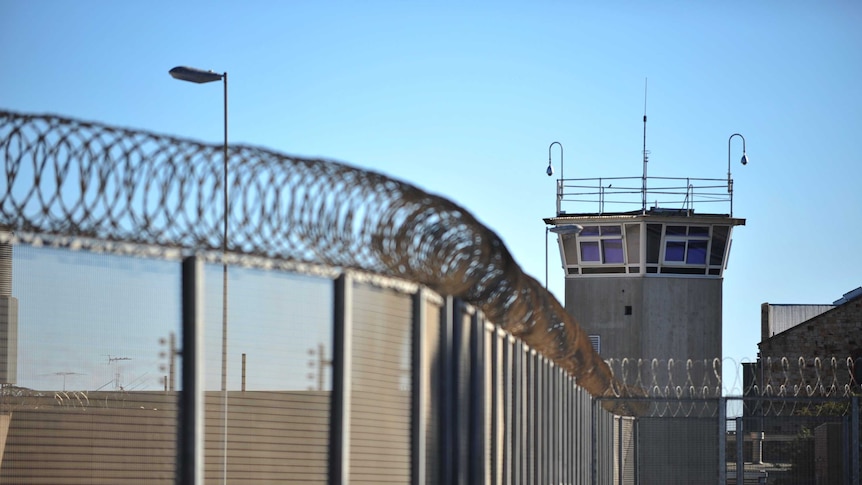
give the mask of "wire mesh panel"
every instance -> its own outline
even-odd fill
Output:
[[[350,454],[350,482],[359,484],[406,483],[410,482],[411,420],[411,382],[410,378],[412,303],[410,296],[393,289],[382,288],[358,282],[354,284],[351,377]]]
[[[183,338],[179,333],[180,299],[180,265],[178,261],[19,245],[14,247],[13,297],[20,303],[17,336],[18,361],[16,384],[4,384],[0,396],[0,425],[7,426],[0,464],[0,483],[173,483],[177,466],[177,410],[183,390],[181,379]],[[237,267],[230,267],[231,286],[226,391],[219,390],[221,354],[221,265],[213,265],[204,272],[206,353],[204,470],[207,481],[222,483],[286,482],[291,483],[325,483],[329,424],[332,284],[329,278]]]
[[[746,416],[729,416],[725,424],[727,432],[725,468],[729,483],[739,483],[740,478],[746,483],[759,479],[774,483],[858,484],[860,479],[859,455],[862,450],[859,445],[860,425],[859,397],[830,396],[826,397],[794,397],[761,396],[728,399],[728,407],[737,408],[742,400],[746,409],[758,411]]]
[[[169,387],[175,367],[170,342],[179,325],[179,267],[178,263],[20,245],[13,247],[12,266],[12,296],[18,301],[17,350],[17,371],[14,384],[3,384],[0,394],[0,415],[6,418],[0,468],[0,482],[21,484],[34,483],[172,483],[174,479],[177,407],[177,393]]]
[[[331,376],[332,283],[329,278],[260,268],[229,267],[229,315],[225,350],[222,341],[221,265],[209,265],[205,272],[206,281],[206,390],[206,480],[222,483],[288,482],[313,484],[326,482]],[[226,357],[226,390],[220,391],[222,355]]]
[[[686,484],[714,484],[718,476],[717,468],[717,446],[718,442],[716,420],[712,418],[670,418],[640,418],[638,425],[638,437],[640,441],[638,445],[640,469],[638,473],[639,478],[647,483]]]

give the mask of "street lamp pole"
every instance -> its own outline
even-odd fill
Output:
[[[221,390],[226,392],[227,370],[227,340],[228,318],[228,268],[226,258],[227,251],[228,233],[229,197],[228,188],[228,76],[227,71],[221,74],[190,67],[179,66],[170,70],[169,74],[176,79],[201,84],[222,80],[224,89],[224,132],[223,155],[223,230],[222,249],[223,271],[222,320],[222,350],[221,373]]]
[[[560,177],[557,183],[557,189],[556,212],[559,216],[561,208],[561,203],[564,179],[563,152],[563,147],[561,143],[557,141],[553,141],[549,146],[548,166],[546,172],[548,176],[552,176],[554,172],[551,160],[551,154],[552,148],[555,144],[559,146],[561,163],[560,168]]]
[[[224,91],[224,132],[223,155],[223,228],[222,251],[223,276],[222,315],[222,346],[221,369],[221,389],[223,396],[223,481],[226,484],[227,460],[227,343],[228,321],[228,270],[227,257],[229,201],[228,182],[228,73],[219,74],[214,72],[183,66],[179,66],[170,70],[169,74],[176,79],[201,84],[222,80]]]
[[[730,199],[730,214],[732,217],[733,211],[733,181],[731,175],[731,141],[733,137],[737,136],[742,139],[743,147],[743,152],[741,160],[741,165],[747,165],[748,159],[746,152],[744,136],[738,133],[733,133],[728,140],[728,163],[727,184],[727,188]]]

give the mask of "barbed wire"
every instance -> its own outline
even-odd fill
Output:
[[[615,380],[627,388],[643,389],[644,396],[639,398],[616,396],[602,400],[618,400],[630,403],[641,403],[638,416],[669,418],[716,418],[722,403],[719,398],[727,399],[728,413],[733,412],[748,418],[825,417],[847,416],[851,411],[851,399],[862,396],[862,388],[860,360],[849,357],[766,357],[756,361],[737,361],[731,358],[694,360],[654,359],[610,359],[606,361],[614,374]]]
[[[616,381],[628,388],[643,389],[647,397],[666,398],[707,398],[721,396],[740,396],[794,398],[845,397],[862,394],[862,369],[859,361],[851,357],[767,357],[754,362],[738,362],[730,358],[697,360],[653,359],[610,359],[606,360],[614,375]]]
[[[219,251],[222,247],[222,184],[229,183],[228,253],[356,269],[421,283],[442,294],[456,296],[479,307],[488,319],[520,338],[577,378],[577,383],[595,396],[643,394],[614,381],[611,370],[593,349],[585,332],[545,288],[521,270],[498,235],[478,222],[469,212],[451,201],[389,177],[328,160],[295,157],[248,145],[230,145],[227,182],[222,177],[222,145],[201,143],[181,138],[50,115],[37,115],[0,111],[0,136],[5,178],[0,184],[0,223],[10,230],[59,237],[146,245],[174,249]],[[612,411],[627,415],[634,410],[617,408]]]

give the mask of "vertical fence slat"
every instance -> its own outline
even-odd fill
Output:
[[[330,439],[329,482],[333,485],[349,485],[350,429],[350,409],[351,381],[350,377],[351,347],[352,311],[351,307],[353,285],[351,276],[345,273],[334,281],[334,313],[332,370],[333,382],[330,430]]]
[[[426,336],[426,299],[425,290],[420,288],[413,297],[413,322],[411,372],[412,389],[411,410],[411,485],[424,485],[426,478],[426,426],[424,420],[426,413],[426,404],[425,406],[427,383],[431,369],[425,369],[425,363],[427,359],[425,342]]]

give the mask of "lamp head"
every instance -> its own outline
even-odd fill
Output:
[[[576,235],[580,233],[583,229],[582,225],[574,224],[564,224],[549,228],[549,231],[557,234],[566,235]]]
[[[195,68],[183,66],[178,66],[171,69],[169,73],[173,78],[185,81],[197,83],[206,83],[224,79],[225,75],[216,73],[212,71],[207,71]]]
[[[552,166],[549,162],[546,172],[548,176],[552,176],[554,173],[554,171]]]
[[[748,161],[748,158],[746,153],[744,151],[741,160],[741,164],[743,165],[747,165]]]

